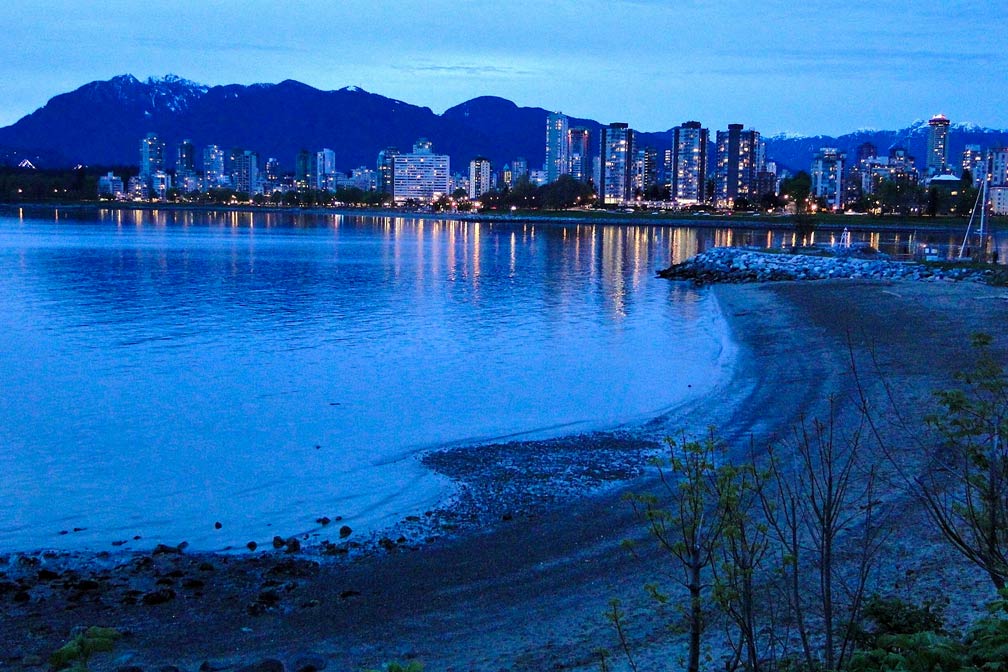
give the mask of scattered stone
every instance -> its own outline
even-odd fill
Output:
[[[169,588],[163,588],[158,590],[143,594],[141,601],[144,605],[152,606],[166,603],[174,599],[176,596],[175,592]]]
[[[396,544],[390,538],[386,537],[382,537],[377,544],[387,551],[391,551],[396,548]]]
[[[360,596],[362,592],[355,590],[345,590],[340,593],[340,598],[344,600],[354,597]]]
[[[247,548],[251,551],[255,551],[257,548],[257,543],[254,541],[249,541],[246,545]]]
[[[273,537],[272,544],[275,549],[279,549],[285,546],[286,542],[283,538],[277,535]]]
[[[301,549],[301,545],[299,540],[295,537],[291,537],[286,540],[286,553],[298,553]]]
[[[156,585],[165,586],[173,586],[174,582],[171,578],[163,577],[156,580]]]
[[[30,601],[30,596],[28,592],[24,590],[20,590],[14,594],[13,598],[14,602],[21,603]]]
[[[115,672],[143,672],[143,670],[140,666],[134,665],[123,665],[115,668]]]
[[[121,546],[127,543],[127,541],[125,540],[116,540],[111,542],[111,546],[117,547]]]
[[[60,574],[51,570],[47,569],[40,569],[37,574],[37,577],[39,581],[47,582],[56,579],[60,577]]]
[[[341,539],[343,539],[351,535],[353,529],[346,525],[340,526],[339,535]]]
[[[305,578],[313,576],[317,574],[320,567],[319,563],[313,561],[290,558],[278,562],[264,574],[267,576],[272,577]]]
[[[294,658],[291,666],[295,672],[320,672],[326,668],[327,662],[325,658],[317,654],[311,653],[307,653]]]
[[[212,572],[216,570],[216,566],[209,562],[203,562],[198,565],[198,570],[202,572]]]
[[[173,665],[166,665],[158,668],[157,672],[181,672],[180,668]]]
[[[205,584],[202,580],[191,578],[187,578],[182,581],[181,586],[182,588],[190,590],[198,590],[204,588]]]
[[[218,521],[214,523],[214,525],[215,529],[220,530],[222,527],[222,523]]]
[[[102,586],[98,581],[91,579],[82,579],[73,584],[74,588],[81,591],[90,591],[97,590]]]
[[[331,521],[329,517],[323,516],[323,517],[316,519],[316,522],[323,526],[329,525]]]
[[[276,659],[268,658],[252,665],[239,668],[238,672],[287,672],[284,663]]]
[[[180,554],[182,549],[178,546],[172,546],[161,543],[158,543],[152,551],[152,555]]]
[[[231,666],[214,661],[204,660],[199,667],[199,672],[219,672],[227,669]]]

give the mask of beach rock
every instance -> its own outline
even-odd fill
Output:
[[[229,669],[230,665],[217,661],[204,660],[199,667],[199,672],[218,672]]]
[[[174,599],[176,596],[175,592],[170,588],[163,588],[161,589],[146,593],[141,598],[141,602],[145,605],[152,606],[166,603]]]
[[[216,570],[216,566],[209,562],[203,562],[198,565],[198,570],[202,572],[212,572]]]
[[[181,586],[182,588],[190,590],[198,590],[204,588],[205,584],[202,580],[191,578],[187,578],[182,581]]]
[[[348,525],[344,525],[340,527],[339,534],[340,538],[343,539],[351,535],[352,534],[352,530]]]
[[[172,546],[162,543],[158,543],[152,551],[152,555],[161,555],[180,554],[182,549],[178,546]]]
[[[318,573],[320,566],[317,562],[306,560],[293,559],[292,558],[279,561],[265,573],[265,576],[272,577],[307,578],[315,575]]]
[[[19,603],[24,603],[30,601],[30,594],[24,590],[20,590],[13,595],[13,601]]]
[[[312,653],[306,653],[294,657],[291,666],[294,672],[320,672],[326,668],[327,662],[325,658],[320,655]]]
[[[115,672],[143,672],[143,670],[140,666],[134,665],[123,665],[115,668]]]
[[[242,667],[238,669],[238,672],[286,672],[286,668],[283,662],[272,658],[268,658],[251,665]]]
[[[60,574],[51,570],[47,569],[40,569],[37,574],[38,581],[46,582],[54,580],[60,577]]]

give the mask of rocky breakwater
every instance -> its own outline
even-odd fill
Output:
[[[849,253],[818,250],[813,254],[782,253],[723,247],[711,249],[659,272],[660,277],[678,280],[691,280],[697,284],[766,282],[771,281],[815,280],[835,278],[856,278],[966,281],[991,282],[995,271],[985,267],[948,265],[942,266],[893,261],[880,254]]]

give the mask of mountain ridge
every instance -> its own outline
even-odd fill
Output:
[[[437,152],[451,155],[452,171],[463,171],[473,156],[488,156],[496,168],[522,155],[532,168],[543,165],[546,108],[521,106],[504,98],[490,95],[474,97],[437,114],[430,109],[352,86],[326,91],[289,78],[277,83],[205,85],[172,74],[141,80],[129,73],[96,81],[55,96],[40,108],[0,130],[0,163],[14,165],[26,157],[41,166],[61,167],[79,164],[102,165],[136,165],[140,139],[153,130],[166,142],[166,164],[174,165],[174,147],[183,139],[191,139],[198,148],[210,144],[253,149],[263,158],[276,157],[289,170],[299,149],[334,149],[337,167],[347,170],[362,165],[373,167],[379,151],[391,145],[407,153],[419,136],[431,139]],[[852,159],[859,144],[871,141],[883,156],[891,146],[902,145],[922,164],[925,153],[927,121],[917,119],[906,128],[894,130],[859,129],[839,136],[786,134],[766,135],[767,158],[791,170],[807,170],[815,152],[822,147],[837,147]],[[949,133],[950,161],[956,166],[965,145],[1008,146],[1008,130],[990,129],[971,122],[953,122]],[[673,128],[662,131],[637,131],[639,141],[661,152],[673,146]],[[571,117],[569,125],[589,128],[593,149],[597,147],[601,121]]]

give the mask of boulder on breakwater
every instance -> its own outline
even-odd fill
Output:
[[[766,282],[771,281],[815,280],[835,278],[854,278],[967,281],[988,282],[994,272],[988,268],[963,266],[943,267],[911,262],[892,261],[883,255],[853,255],[845,254],[834,256],[783,253],[737,248],[718,247],[708,250],[659,272],[660,277],[678,280],[691,280],[697,284]]]

